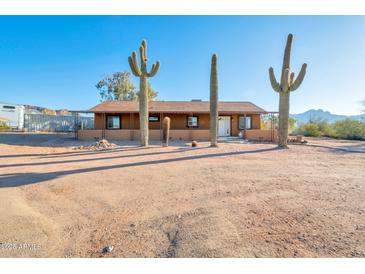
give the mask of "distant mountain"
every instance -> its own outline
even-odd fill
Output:
[[[25,109],[25,114],[43,114],[41,113],[52,112],[56,114],[54,115],[59,115],[68,116],[73,114],[68,110],[66,109],[54,110],[43,107],[31,105],[24,105]]]
[[[298,124],[310,122],[308,121],[313,120],[324,120],[330,123],[334,123],[341,120],[348,119],[358,120],[360,121],[362,119],[363,115],[352,115],[350,116],[333,114],[328,111],[325,111],[321,109],[315,110],[314,108],[303,113],[295,114],[291,114],[290,116],[295,119]]]

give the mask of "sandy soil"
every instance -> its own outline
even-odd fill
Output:
[[[354,142],[318,139],[311,139],[308,145],[293,145],[287,150],[277,150],[273,144],[249,144],[225,143],[216,148],[210,148],[208,143],[200,143],[197,149],[179,143],[164,149],[156,144],[148,148],[140,148],[131,143],[106,151],[75,150],[71,147],[82,144],[71,139],[56,138],[51,141],[47,138],[1,135],[0,140],[0,257],[365,257],[365,142]],[[115,247],[111,253],[102,254],[102,249],[109,244]]]

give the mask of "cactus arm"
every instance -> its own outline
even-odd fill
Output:
[[[143,43],[142,44],[140,47],[140,57],[142,65],[146,64],[147,63],[146,50],[146,49]]]
[[[144,49],[141,45],[139,49],[140,55],[140,59],[143,66],[143,63],[145,63],[144,54]]]
[[[146,75],[149,77],[153,77],[158,71],[160,66],[160,62],[158,60],[156,63],[152,65],[151,71]]]
[[[272,67],[269,68],[269,73],[270,81],[271,85],[274,90],[274,91],[279,92],[280,92],[281,88],[280,89],[280,85],[277,81],[275,77],[274,71]]]
[[[137,74],[137,76],[141,76],[142,74],[142,73],[139,66],[137,57],[137,53],[134,51],[132,54],[132,63]]]
[[[135,70],[135,66],[133,62],[132,57],[128,57],[128,62],[130,66],[132,72],[134,76],[140,77],[139,76],[141,75]]]
[[[144,39],[141,44],[143,48],[143,57],[146,62],[147,62],[147,41]]]
[[[286,45],[284,54],[283,67],[283,71],[288,68],[290,68],[290,63],[291,51],[293,35],[290,33],[288,36]]]
[[[296,79],[291,86],[290,89],[292,91],[296,90],[301,84],[305,76],[306,72],[307,65],[305,62],[302,66],[300,71]]]

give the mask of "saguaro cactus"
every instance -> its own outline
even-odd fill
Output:
[[[150,72],[147,71],[147,44],[146,40],[143,40],[139,49],[140,53],[141,66],[139,67],[137,56],[137,53],[134,51],[130,57],[128,57],[128,60],[132,73],[136,76],[140,78],[140,85],[139,108],[140,130],[140,137],[142,146],[148,146],[149,141],[148,132],[148,78],[153,77],[157,73],[159,69],[160,63],[159,61],[152,65],[152,68]]]
[[[284,54],[284,57],[280,84],[278,83],[275,77],[273,68],[271,66],[269,69],[269,74],[271,85],[274,90],[279,93],[279,115],[278,146],[283,148],[287,148],[288,131],[289,117],[289,104],[290,92],[296,90],[301,84],[305,76],[306,72],[307,64],[305,63],[303,64],[299,73],[296,79],[294,81],[294,73],[290,69],[290,60],[291,50],[293,35],[289,34],[288,36]]]
[[[218,132],[218,85],[217,64],[217,55],[213,54],[211,62],[210,88],[210,132],[211,146],[217,146],[218,144],[218,136],[217,138]]]
[[[170,126],[170,119],[169,117],[165,117],[163,120],[163,136],[162,145],[165,147],[169,146],[168,145],[169,140]]]

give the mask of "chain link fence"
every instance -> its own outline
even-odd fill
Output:
[[[60,115],[31,114],[24,114],[24,127],[25,131],[32,132],[75,132],[76,129],[92,129],[94,125],[94,117],[84,115],[77,114],[64,116]]]

